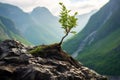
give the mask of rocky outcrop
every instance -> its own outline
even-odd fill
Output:
[[[100,75],[94,71],[86,67],[85,67],[81,64],[68,55],[64,52],[56,45],[49,46],[42,48],[43,49],[36,52],[38,53],[34,54],[28,54],[33,50],[37,48],[35,47],[28,47],[24,45],[17,41],[11,40],[6,40],[0,43],[0,80],[107,80],[107,78],[103,76]]]

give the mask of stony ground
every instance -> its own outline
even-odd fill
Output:
[[[44,48],[44,51],[40,52],[38,50],[37,55],[33,54],[34,55],[29,54],[30,51],[35,49],[35,47],[28,47],[24,45],[17,41],[11,40],[6,40],[0,43],[0,80],[107,80],[107,78],[103,76],[100,75],[94,71],[86,67],[85,67],[75,60],[70,56],[69,56],[63,51],[61,49],[55,48],[57,46],[52,46],[52,49],[51,47],[47,47],[47,49]]]

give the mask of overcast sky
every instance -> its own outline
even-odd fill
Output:
[[[88,13],[89,12],[96,9],[100,9],[100,7],[101,7],[109,1],[110,0],[0,0],[0,2],[9,3],[17,6],[24,10],[26,12],[31,12],[33,9],[34,8],[38,6],[43,7],[45,7],[49,9],[54,15],[58,15],[60,10],[60,7],[58,3],[61,2],[63,2],[67,8],[72,10],[73,12],[76,11],[80,14]]]

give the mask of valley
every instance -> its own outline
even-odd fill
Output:
[[[120,74],[120,61],[119,63],[120,57],[119,59],[120,53],[120,36],[119,38],[120,30],[120,10],[120,1],[118,0],[110,0],[109,3],[108,3],[104,6],[96,13],[93,15],[92,15],[87,24],[83,29],[83,30],[73,37],[64,42],[63,47],[63,49],[72,55],[78,60],[82,62],[84,65],[89,67],[104,75],[106,75],[119,76]]]

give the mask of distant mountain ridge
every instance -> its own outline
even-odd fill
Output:
[[[43,7],[38,7],[34,9],[33,10],[30,14],[30,15],[37,25],[40,25],[40,29],[43,31],[45,31],[40,35],[44,37],[43,42],[45,40],[49,41],[50,39],[50,42],[48,43],[58,42],[63,35],[64,34],[62,30],[58,21],[58,18],[57,17],[52,15],[52,14],[47,8]],[[53,36],[47,36],[51,34]]]
[[[118,0],[110,0],[110,2],[108,3],[103,7],[95,14],[91,17],[89,21],[83,30],[76,35],[71,39],[70,39],[63,44],[63,48],[68,52],[78,59],[79,60],[84,64],[87,66],[88,66],[102,74],[109,75],[120,75],[120,65],[119,60],[120,60],[118,56],[120,56],[120,39],[119,35],[120,31],[120,11],[120,1]],[[70,47],[67,47],[68,46]]]
[[[52,18],[49,20],[53,21],[53,22],[55,21],[57,22],[56,18],[53,19],[53,15],[50,13],[48,9],[41,7],[41,9],[34,9],[32,13],[28,14],[30,13],[26,13],[24,12],[19,8],[15,6],[7,4],[1,3],[0,4],[0,16],[6,17],[12,20],[17,27],[17,29],[21,32],[22,36],[26,38],[27,40],[36,45],[41,44],[46,44],[59,41],[62,34],[59,34],[59,37],[57,31],[55,30],[59,28],[59,27],[49,22],[47,22],[48,18]],[[62,33],[62,29],[61,31],[59,30],[58,30],[59,33]],[[53,26],[54,28],[49,27],[49,25]],[[38,12],[40,14],[37,14],[37,10]],[[41,20],[41,21],[38,21],[38,19]],[[45,21],[46,20],[46,23],[42,21],[44,21]],[[35,11],[36,13],[36,14],[34,13]],[[37,16],[37,18],[34,17]],[[43,11],[45,12],[42,12]],[[38,17],[39,16],[41,17]],[[47,19],[46,18],[47,16]]]
[[[62,37],[64,34],[63,30],[62,30],[60,25],[58,21],[58,17],[52,15],[52,14],[47,8],[43,7],[38,7],[34,8],[32,12],[30,13],[23,12],[19,7],[4,3],[0,3],[0,16],[6,17],[13,21],[15,25],[17,30],[19,30],[19,31],[23,37],[27,39],[27,40],[35,45],[42,44],[48,44],[52,43],[59,42]],[[78,28],[82,27],[80,28],[84,27],[87,22],[92,14],[93,14],[93,12],[89,14],[88,14],[81,16],[83,15],[78,16],[79,19],[78,26],[75,30],[78,32],[80,29]]]

